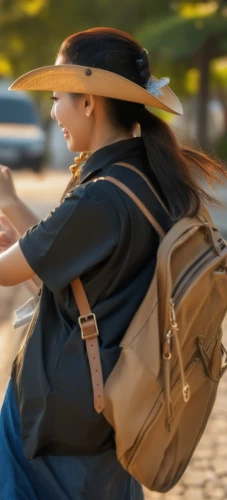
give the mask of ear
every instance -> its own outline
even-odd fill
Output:
[[[87,117],[90,117],[94,110],[96,105],[96,96],[94,96],[90,94],[85,94],[84,97],[84,103],[85,113]]]

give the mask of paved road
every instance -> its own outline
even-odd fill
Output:
[[[165,495],[154,493],[146,492],[146,500],[227,500],[227,396],[227,374],[221,382],[217,400],[206,431],[185,474],[179,484],[172,491]],[[14,331],[12,327],[13,311],[21,305],[31,295],[23,284],[18,286],[6,288],[0,287],[1,308],[0,313],[0,402],[2,401],[10,372],[11,364],[14,358],[24,333],[23,327]],[[50,210],[57,204],[70,176],[68,172],[45,172],[41,177],[31,174],[14,174],[15,181],[18,192],[40,217],[45,217]],[[221,213],[221,222],[225,232],[225,214]],[[225,199],[225,191],[221,190],[218,199]],[[225,343],[227,346],[227,319],[225,325]]]

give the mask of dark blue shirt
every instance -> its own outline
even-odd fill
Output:
[[[85,344],[81,337],[78,321],[78,312],[70,284],[75,278],[81,277],[91,308],[96,315],[100,334],[99,341],[103,375],[105,381],[119,358],[120,350],[119,344],[130,322],[146,293],[154,272],[159,238],[147,220],[131,199],[116,186],[104,180],[94,183],[86,183],[94,177],[111,175],[128,185],[154,215],[156,208],[149,188],[143,179],[129,169],[113,164],[120,161],[128,162],[139,169],[154,181],[150,174],[142,138],[134,138],[115,143],[102,148],[91,155],[82,170],[79,185],[68,193],[62,202],[41,222],[27,231],[19,241],[20,247],[28,263],[43,282],[40,310],[34,330],[27,344],[19,389],[17,393],[20,411],[22,435],[26,456],[30,458],[43,454],[62,455],[96,454],[115,445],[112,429],[103,416],[96,413],[93,407],[93,398],[91,380]]]

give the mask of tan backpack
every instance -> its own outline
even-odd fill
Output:
[[[103,387],[102,375],[98,345],[98,329],[95,316],[91,311],[82,285],[79,279],[71,283],[76,301],[81,315],[79,319],[83,338],[86,342],[94,394],[94,405],[97,412],[103,411],[104,416],[113,427],[115,432],[117,457],[124,468],[141,483],[151,490],[165,492],[171,489],[181,478],[203,433],[214,404],[219,381],[227,367],[227,354],[222,344],[222,331],[221,327],[227,308],[227,245],[210,219],[199,217],[186,217],[175,223],[165,236],[158,223],[135,195],[124,184],[113,178],[107,177],[102,179],[112,182],[127,193],[135,202],[158,232],[161,238],[155,273],[146,295],[130,324],[120,344],[122,350],[117,363]],[[128,165],[120,163],[120,165],[136,170]],[[146,181],[154,191],[148,180],[138,171]]]

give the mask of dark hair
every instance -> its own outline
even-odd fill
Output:
[[[114,122],[129,131],[138,123],[140,124],[141,132],[150,168],[155,176],[167,203],[171,215],[174,221],[185,215],[195,215],[199,211],[202,201],[219,204],[202,186],[199,181],[200,173],[210,185],[222,175],[227,177],[227,173],[220,161],[216,160],[201,152],[179,145],[170,127],[161,119],[146,109],[144,105],[116,99],[106,98],[109,114]],[[141,86],[145,86],[150,76],[149,60],[146,50],[129,34],[116,29],[99,27],[79,32],[70,36],[64,40],[59,50],[58,54],[66,64],[76,64],[104,69],[118,74],[136,83]],[[142,59],[144,63],[141,72],[138,68],[136,59]]]

